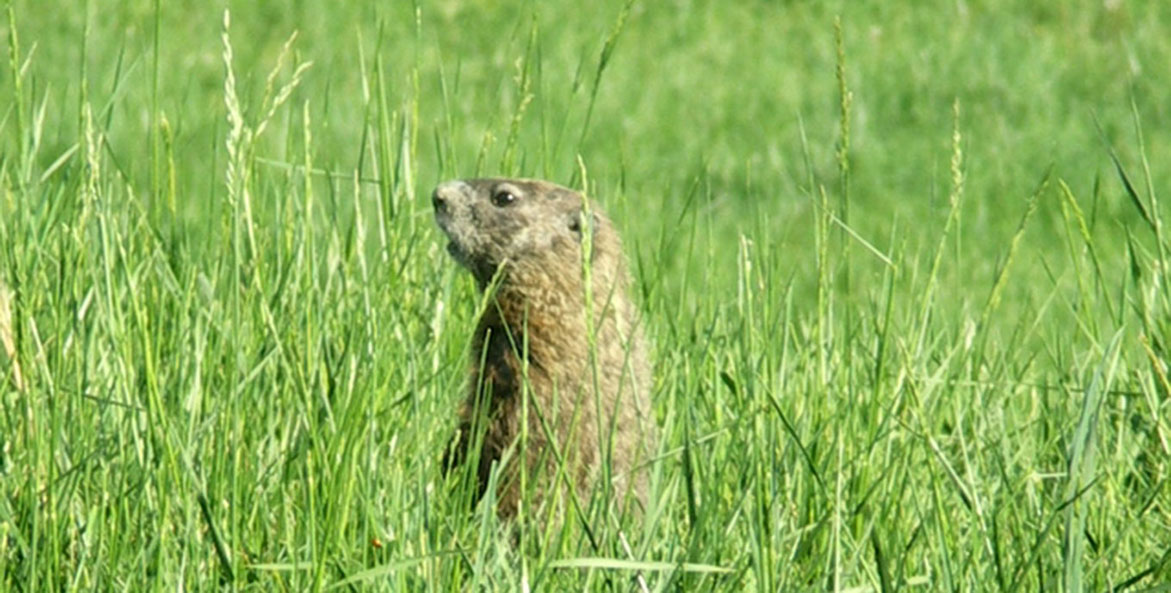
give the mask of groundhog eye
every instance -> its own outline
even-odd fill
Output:
[[[511,192],[507,190],[499,190],[493,194],[492,199],[493,204],[498,207],[504,207],[513,203],[517,200],[517,197]]]

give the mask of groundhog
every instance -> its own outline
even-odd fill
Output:
[[[471,346],[471,384],[460,412],[459,427],[444,461],[448,471],[472,463],[481,495],[487,490],[491,469],[512,449],[500,470],[497,486],[497,513],[506,519],[515,515],[522,494],[521,467],[534,506],[552,499],[555,491],[562,506],[572,501],[565,495],[575,491],[582,509],[610,480],[615,501],[645,505],[646,467],[655,439],[648,395],[651,381],[646,347],[636,312],[627,295],[628,276],[619,238],[611,222],[574,190],[539,180],[477,179],[444,182],[431,195],[437,222],[450,241],[446,248],[456,261],[471,272],[485,298]]]

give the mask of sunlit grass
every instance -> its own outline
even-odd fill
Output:
[[[13,1],[3,31],[8,52],[0,97],[0,589],[17,591],[109,589],[452,590],[1144,590],[1171,579],[1171,406],[1169,253],[1160,190],[1169,180],[1168,91],[1155,72],[1171,58],[1168,8],[1103,2],[1058,8],[950,4],[911,9],[888,3],[735,5],[680,2],[670,9],[648,3],[488,5],[300,2],[284,7],[180,8],[144,1],[80,7]],[[654,406],[662,434],[644,514],[619,517],[593,504],[566,521],[508,527],[441,471],[442,450],[454,429],[478,298],[471,279],[449,261],[433,228],[427,194],[438,179],[481,174],[537,176],[589,188],[622,230],[655,360]]]

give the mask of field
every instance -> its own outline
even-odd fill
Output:
[[[0,590],[481,591],[1166,591],[1171,580],[1171,243],[1164,226],[1171,145],[1171,3],[1103,0],[1027,4],[1005,0],[804,2],[670,0],[511,2],[214,2],[11,0],[0,20],[6,52],[0,90]],[[452,263],[432,219],[429,192],[439,180],[484,175],[540,177],[585,190],[621,228],[655,362],[654,409],[662,434],[645,515],[617,517],[595,504],[564,521],[505,523],[442,476],[441,451],[453,433],[479,300],[472,278]]]

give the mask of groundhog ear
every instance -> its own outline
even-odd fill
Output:
[[[569,229],[578,236],[579,241],[582,239],[583,227],[587,227],[592,237],[596,237],[596,230],[599,223],[599,219],[597,215],[592,212],[589,217],[583,216],[583,212],[580,209],[570,214],[568,225]]]

